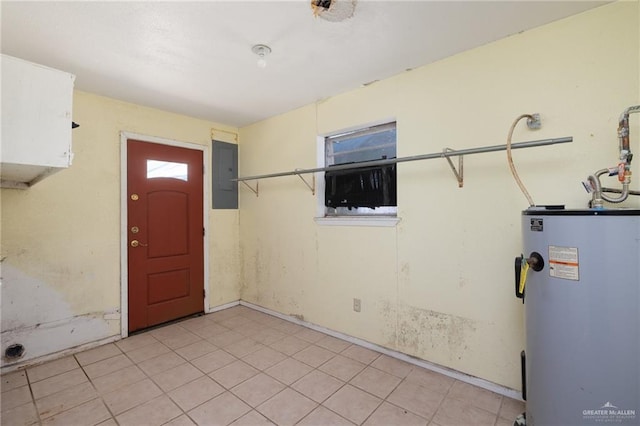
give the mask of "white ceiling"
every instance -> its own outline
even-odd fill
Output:
[[[130,102],[240,127],[361,86],[531,28],[602,5],[601,1],[389,1],[360,0],[356,5],[354,16],[342,22],[331,22],[314,17],[308,0],[282,1],[108,2],[1,1],[1,49],[3,53],[76,74],[76,88]],[[264,69],[258,68],[251,47],[259,43],[268,44],[273,50]]]

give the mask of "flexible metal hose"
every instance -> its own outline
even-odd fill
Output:
[[[591,175],[588,178],[589,182],[591,183],[594,189],[594,193],[592,201],[597,205],[600,204],[597,199],[599,198],[602,200],[612,203],[620,203],[626,200],[630,194],[629,187],[629,183],[625,181],[623,184],[623,188],[618,192],[620,195],[614,198],[605,194],[606,191],[603,189],[600,180],[600,176],[607,174],[611,174],[611,169],[602,169]]]
[[[510,128],[507,140],[506,148],[508,163],[512,174],[518,185],[520,189],[527,199],[530,207],[536,206],[533,200],[520,178],[516,170],[515,166],[513,162],[511,151],[512,138],[513,132],[518,122],[524,118],[528,118],[533,119],[533,116],[529,114],[522,114],[514,121]]]

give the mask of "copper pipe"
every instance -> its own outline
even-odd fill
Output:
[[[629,125],[629,114],[634,113],[640,112],[640,105],[637,105],[626,108],[622,113],[619,120],[618,135],[620,143],[620,150],[623,151],[630,152]]]

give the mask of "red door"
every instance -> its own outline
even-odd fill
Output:
[[[128,140],[128,179],[127,184],[128,222],[127,226],[128,246],[128,316],[129,332],[141,329],[203,311],[204,297],[203,158],[202,151],[132,140]]]

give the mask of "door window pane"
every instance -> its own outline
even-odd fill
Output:
[[[147,179],[158,178],[173,178],[188,181],[188,164],[153,160],[147,160]]]

